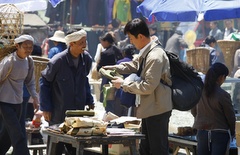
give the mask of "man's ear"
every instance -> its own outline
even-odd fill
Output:
[[[71,42],[70,41],[69,46],[71,46],[75,43],[73,42]]]
[[[16,48],[19,48],[21,46],[19,44],[15,44]]]
[[[142,34],[138,34],[137,38],[140,39],[144,38],[143,37],[143,35]]]

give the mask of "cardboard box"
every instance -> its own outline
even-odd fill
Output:
[[[236,134],[236,143],[239,148],[240,146],[240,134]]]
[[[240,134],[240,121],[236,121],[236,131],[235,129],[236,133],[236,134]]]
[[[109,143],[108,148],[110,154],[119,155],[130,155],[130,150],[129,146],[125,146],[122,144],[110,144]]]
[[[236,142],[238,147],[240,147],[240,121],[236,121],[236,131],[235,129],[236,133]]]

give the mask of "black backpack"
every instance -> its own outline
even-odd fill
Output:
[[[179,60],[179,57],[175,54],[164,50],[166,53],[169,59],[170,65],[170,69],[172,84],[172,86],[168,86],[172,88],[172,95],[173,109],[184,111],[190,110],[192,108],[197,104],[201,97],[204,84],[200,76],[196,70],[191,66],[188,64],[184,62]],[[160,81],[164,84],[167,84],[162,80]]]
[[[202,79],[196,70],[190,65],[184,62],[179,60],[179,57],[175,54],[164,50],[160,44],[159,44],[154,47],[161,47],[166,53],[168,57],[170,64],[170,69],[172,85],[170,86],[167,83],[161,79],[160,83],[161,82],[171,88],[172,92],[172,96],[173,108],[174,109],[182,111],[186,111],[191,109],[197,104],[201,97],[204,84],[203,83]],[[139,77],[142,70],[143,60],[140,64],[140,68],[137,73]],[[153,48],[147,53],[146,57],[150,52]]]

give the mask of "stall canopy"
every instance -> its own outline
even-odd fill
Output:
[[[48,26],[38,15],[34,14],[24,13],[23,31],[23,33],[27,33],[32,35],[33,36],[35,40],[37,45],[41,45],[43,40],[47,37],[48,37]]]
[[[221,20],[224,19],[240,18],[240,0],[227,0],[229,1],[218,0],[212,1],[214,0],[206,0],[204,3],[202,10],[202,11],[204,15],[204,19],[207,21]]]
[[[180,21],[184,22],[189,21],[195,21],[200,20],[204,18],[206,21],[210,21],[227,19],[236,18],[240,18],[240,0],[180,0],[144,0],[137,8],[137,12],[139,12],[150,21],[152,21],[154,17],[155,19],[159,21]]]
[[[144,0],[137,8],[137,12],[141,12],[144,17],[148,18],[149,21],[152,21],[154,17],[155,18],[159,21],[196,21],[198,17],[199,11],[201,4],[200,0]]]
[[[47,1],[45,0],[0,0],[0,4],[14,4],[20,11],[27,12],[35,11],[44,10],[47,8]]]
[[[24,26],[39,27],[47,27],[47,25],[38,15],[34,14],[25,13],[24,16],[24,20],[23,24]]]

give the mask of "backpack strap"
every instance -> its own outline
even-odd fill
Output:
[[[139,78],[142,71],[142,68],[144,60],[145,60],[148,55],[152,50],[158,46],[162,47],[161,44],[157,44],[157,45],[153,47],[153,48],[148,51],[145,57],[145,59],[143,57],[143,59],[140,64],[139,68],[136,74],[137,74],[138,77],[139,75]]]

